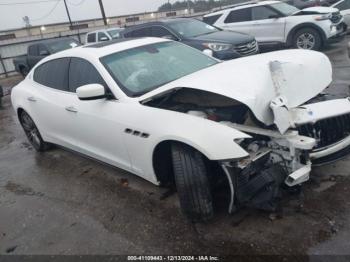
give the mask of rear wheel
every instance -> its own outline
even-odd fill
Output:
[[[322,40],[320,35],[315,29],[309,28],[305,28],[298,30],[295,34],[293,38],[293,44],[294,48],[312,50],[320,50],[320,49],[322,45]]]
[[[183,212],[188,218],[194,222],[203,221],[207,221],[212,218],[214,213],[213,208],[213,204],[211,190],[204,158],[202,154],[199,152],[186,145],[175,143],[172,146],[172,159],[176,185],[179,197],[181,208]]]
[[[50,148],[50,144],[46,142],[43,140],[41,135],[33,120],[32,119],[26,112],[22,111],[20,114],[19,119],[20,117],[20,122],[29,141],[36,151],[41,152],[45,151]]]

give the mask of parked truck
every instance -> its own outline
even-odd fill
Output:
[[[37,42],[28,46],[26,55],[15,58],[13,61],[15,68],[15,70],[21,74],[25,77],[34,66],[42,59],[47,56],[67,49],[76,47],[82,45],[74,39],[67,37],[63,38],[58,38],[45,40]]]

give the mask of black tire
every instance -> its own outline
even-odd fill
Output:
[[[52,145],[48,143],[43,140],[41,135],[39,131],[31,117],[24,111],[22,111],[19,116],[19,119],[23,129],[29,141],[36,151],[41,152],[48,150],[51,146]]]
[[[293,39],[293,47],[299,49],[320,50],[322,46],[322,39],[318,31],[312,28],[304,28],[299,30],[294,34]],[[303,42],[302,39],[306,39]],[[304,48],[301,47],[304,46]]]
[[[21,74],[24,78],[28,75],[29,71],[27,67],[21,67],[20,72]]]
[[[202,154],[188,146],[177,143],[172,144],[172,158],[175,181],[182,211],[187,218],[194,222],[204,222],[210,220],[214,214],[211,190],[207,174],[207,168],[206,170],[204,159]]]

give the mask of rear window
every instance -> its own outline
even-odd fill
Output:
[[[87,38],[87,42],[89,43],[93,43],[96,42],[96,33],[90,33],[92,34],[88,34]]]
[[[221,14],[217,14],[219,15],[208,16],[203,18],[203,21],[208,24],[212,25],[223,15]]]
[[[47,87],[63,91],[68,91],[68,71],[70,59],[68,58],[62,58],[58,59],[52,60],[41,65],[35,69],[34,74],[34,81]]]
[[[80,45],[80,43],[73,39],[67,39],[65,40],[56,41],[47,44],[52,53],[54,53],[62,51],[68,49],[74,48]]]
[[[240,9],[232,11],[229,14],[225,20],[225,23],[233,23],[238,22],[251,21],[251,8],[243,8],[245,9]]]

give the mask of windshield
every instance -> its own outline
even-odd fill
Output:
[[[177,42],[163,42],[154,44],[143,46],[111,54],[100,59],[102,63],[125,93],[130,96],[139,96],[177,79],[218,63],[216,60],[192,48]]]
[[[121,29],[112,29],[107,31],[109,35],[110,35],[112,39],[116,39],[120,37],[120,32],[123,30]]]
[[[54,41],[56,42],[48,43],[48,45],[49,47],[52,52],[52,53],[56,53],[67,49],[73,48],[81,45],[80,44],[80,43],[73,39],[65,39],[67,40]]]
[[[271,6],[275,9],[280,12],[286,16],[289,16],[300,11],[301,10],[296,7],[285,3],[280,3],[272,4]]]
[[[207,34],[219,31],[218,29],[212,26],[200,21],[194,19],[192,20],[188,20],[177,22],[173,22],[169,23],[169,27],[179,34],[185,37],[195,37],[201,35]]]

